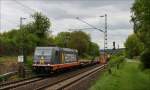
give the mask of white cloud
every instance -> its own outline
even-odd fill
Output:
[[[51,1],[45,0],[46,1],[40,0],[22,1],[20,0],[16,1],[16,2],[12,0],[2,0],[1,3],[1,28],[1,32],[7,31],[18,26],[19,26],[19,18],[21,17],[25,17],[28,19],[24,20],[24,24],[30,21],[31,21],[30,14],[34,11],[39,11],[49,17],[52,23],[52,28],[51,26],[50,30],[53,30],[53,34],[55,35],[60,32],[64,31],[68,31],[68,29],[77,28],[88,28],[89,26],[75,19],[75,17],[79,17],[84,20],[93,25],[99,28],[104,29],[104,18],[100,18],[99,16],[104,14],[107,13],[108,17],[108,47],[112,49],[112,42],[115,41],[121,46],[119,47],[123,47],[123,44],[128,35],[132,33],[132,25],[133,24],[129,23],[130,19],[130,8],[133,2],[133,0],[95,0],[91,1],[87,0],[82,1],[78,0],[71,0],[73,1],[64,0],[60,1],[60,0]],[[83,30],[85,31],[91,35],[92,41],[93,41],[99,44],[102,49],[103,47],[103,33],[100,32],[96,30],[90,29],[92,30]]]

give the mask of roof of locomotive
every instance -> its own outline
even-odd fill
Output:
[[[39,49],[43,50],[46,49],[44,50],[49,50],[54,49],[59,50],[59,47],[36,47],[36,50],[41,50]]]
[[[77,52],[77,50],[75,49],[65,48],[61,48],[65,51],[72,51],[75,52],[73,51]]]
[[[72,51],[79,52],[75,49],[66,48],[54,47],[50,47],[46,46],[48,47],[36,47],[36,50],[41,50],[39,49],[44,50],[42,49],[48,50],[55,49],[56,50],[60,50],[61,49],[65,51]]]
[[[51,47],[36,47],[36,49],[51,49]]]

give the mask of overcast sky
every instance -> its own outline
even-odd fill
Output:
[[[68,29],[88,28],[92,28],[87,25],[81,22],[74,18],[79,17],[83,20],[94,26],[103,30],[104,28],[104,18],[98,17],[105,14],[109,15],[108,16],[108,48],[112,48],[112,42],[115,41],[117,46],[119,45],[120,48],[122,48],[126,39],[133,31],[132,27],[133,27],[132,23],[130,21],[131,15],[130,8],[131,8],[134,1],[135,0],[0,0],[0,28],[0,32],[3,32],[8,31],[14,28],[18,28],[19,24],[19,18],[22,17],[28,18],[22,22],[25,24],[32,20],[30,16],[33,12],[37,11],[41,12],[49,18],[52,24],[53,25],[49,28],[54,32],[51,34],[56,35],[60,32],[64,31],[68,31]],[[89,29],[87,30],[83,30],[90,35],[93,42],[96,42],[103,50],[103,33],[93,29]]]

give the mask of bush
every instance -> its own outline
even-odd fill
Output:
[[[108,64],[110,66],[108,67],[113,67],[115,65],[119,64],[124,61],[124,57],[122,56],[112,56]]]
[[[125,48],[126,46],[125,50],[125,54],[128,58],[132,58],[136,56],[139,56],[144,49],[144,45],[139,39],[136,34],[131,34],[133,35],[130,35],[127,39],[125,43]]]
[[[32,68],[33,60],[32,56],[28,56],[27,59],[26,65],[30,70]]]
[[[150,68],[150,49],[146,49],[141,55],[141,61],[143,65],[144,68]]]
[[[0,82],[4,81],[5,79],[6,81],[6,78],[2,76],[0,76]]]

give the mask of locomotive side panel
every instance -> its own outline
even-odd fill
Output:
[[[64,63],[68,63],[77,62],[77,51],[73,49],[65,48],[63,48],[64,58]]]

